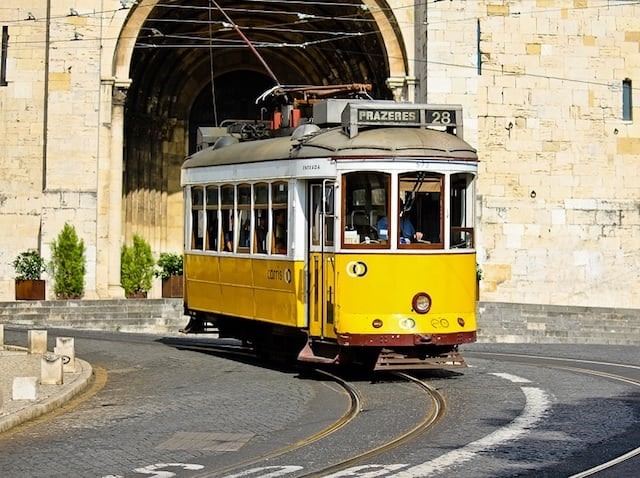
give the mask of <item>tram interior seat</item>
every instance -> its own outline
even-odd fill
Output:
[[[375,217],[376,211],[367,211],[363,209],[359,209],[351,211],[350,222],[347,229],[357,231],[360,243],[366,240],[378,240],[378,235],[375,227],[376,221]]]

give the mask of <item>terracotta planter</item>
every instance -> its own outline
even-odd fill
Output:
[[[15,300],[45,300],[45,280],[40,279],[38,280],[29,280],[15,279]]]
[[[162,298],[183,298],[183,275],[174,275],[162,280]]]

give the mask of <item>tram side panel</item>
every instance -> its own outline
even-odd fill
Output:
[[[430,254],[426,255],[386,254],[359,255],[355,254],[341,254],[336,256],[337,287],[335,327],[338,335],[343,334],[350,336],[351,345],[355,345],[359,339],[365,342],[358,345],[383,346],[395,345],[412,346],[414,334],[435,335],[447,335],[446,341],[461,343],[475,340],[476,316],[475,253],[463,254]],[[432,303],[430,310],[425,314],[417,314],[412,307],[412,298],[418,292],[426,292],[431,297]],[[410,328],[412,322],[405,319],[413,319],[415,326]],[[382,322],[376,322],[379,327],[372,326],[377,319]]]
[[[304,311],[304,266],[302,262],[275,260],[260,260],[242,257],[212,255],[186,254],[184,267],[185,275],[185,302],[190,310],[201,312],[262,321],[284,326],[301,327],[306,323]]]

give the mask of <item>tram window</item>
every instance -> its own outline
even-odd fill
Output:
[[[191,213],[192,217],[191,226],[192,230],[191,233],[191,249],[196,250],[202,250],[203,246],[204,232],[205,222],[203,204],[204,192],[202,187],[191,187]]]
[[[235,189],[234,186],[226,185],[221,188],[222,220],[223,242],[223,250],[227,252],[233,252],[234,250],[235,235],[234,218],[234,193]]]
[[[334,246],[334,232],[335,228],[334,225],[335,221],[334,204],[334,184],[324,186],[325,187],[324,204],[325,212],[324,216],[325,220],[325,246]]]
[[[274,205],[288,205],[288,190],[287,183],[281,182],[272,184],[272,201]]]
[[[388,247],[388,225],[386,225],[386,219],[389,215],[390,174],[375,172],[354,172],[343,175],[343,208],[344,228],[343,246],[348,247],[364,247],[371,248]]]
[[[274,235],[273,248],[272,252],[275,254],[287,254],[287,233],[288,227],[287,209],[275,209],[273,213]]]
[[[474,248],[474,176],[469,173],[459,173],[451,176],[451,191],[450,206],[451,210],[450,215],[451,218],[450,247],[455,248]]]
[[[250,247],[251,225],[250,206],[251,208],[251,186],[248,184],[242,184],[237,187],[238,197],[238,205],[237,216],[239,228],[239,236],[238,249],[242,252],[248,252]]]
[[[259,183],[254,185],[254,222],[255,226],[254,245],[253,251],[262,254],[267,254],[268,234],[268,197],[269,191],[267,183]]]
[[[443,246],[443,197],[444,179],[443,175],[419,171],[399,175],[400,213],[397,230],[398,242],[401,246],[411,246],[431,244],[433,246]]]
[[[205,245],[205,250],[218,251],[219,230],[218,209],[219,208],[218,199],[219,191],[217,186],[206,186],[206,227],[207,233]]]
[[[312,218],[310,218],[312,227],[311,230],[311,242],[313,246],[320,246],[321,227],[322,207],[322,186],[319,184],[312,184],[311,189]]]
[[[282,182],[278,182],[271,185],[273,215],[272,219],[273,229],[273,236],[272,253],[277,254],[287,254],[288,250],[288,190],[287,183]]]

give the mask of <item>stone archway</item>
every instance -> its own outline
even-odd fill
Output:
[[[191,123],[193,109],[207,110],[197,101],[213,101],[212,82],[218,92],[229,88],[224,79],[233,77],[234,72],[243,71],[249,81],[264,85],[264,78],[269,79],[259,61],[241,41],[219,10],[209,8],[213,3],[208,0],[192,0],[182,8],[174,3],[166,5],[154,0],[141,0],[132,9],[121,31],[114,57],[113,77],[106,82],[113,92],[110,138],[109,236],[110,264],[119,257],[120,237],[128,241],[134,232],[140,233],[150,242],[155,253],[182,249],[182,195],[179,184],[180,166],[189,149],[195,125]],[[258,9],[259,2],[219,0],[219,4],[255,45],[281,84],[301,84],[372,83],[375,97],[402,100],[413,100],[406,79],[411,75],[407,49],[413,38],[413,26],[400,25],[394,15],[395,4],[402,9],[403,19],[411,2],[404,1],[364,0],[359,7],[351,2],[338,6],[338,2],[311,2],[307,5],[297,2],[268,3]],[[117,284],[115,274],[116,266],[111,266],[109,284]],[[246,91],[246,97],[256,97],[261,91]],[[215,114],[221,121],[226,116],[223,109]]]

